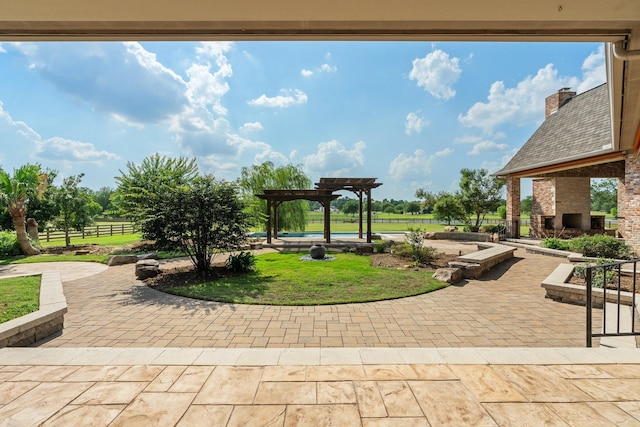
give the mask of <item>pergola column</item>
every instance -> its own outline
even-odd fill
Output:
[[[372,210],[371,189],[368,189],[367,192],[367,243],[371,243],[372,239],[372,233],[371,231],[372,229],[371,224],[372,226],[372,221],[371,214]]]
[[[362,239],[363,235],[363,206],[362,191],[360,191],[356,194],[358,194],[359,202],[359,238]]]
[[[272,243],[271,221],[271,200],[267,198],[266,203],[266,210],[267,216],[266,220],[267,222],[266,226],[267,232],[267,243]]]

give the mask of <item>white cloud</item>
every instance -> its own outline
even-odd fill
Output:
[[[40,135],[23,121],[18,121],[14,120],[10,114],[4,110],[2,101],[0,101],[0,118],[8,125],[12,128],[15,128],[15,132],[33,142],[38,141],[41,139]]]
[[[296,89],[294,90],[281,90],[282,95],[278,95],[274,97],[268,97],[264,94],[255,99],[248,101],[249,105],[262,107],[275,108],[285,108],[297,104],[303,104],[307,102],[308,98],[306,94],[300,90]]]
[[[484,140],[483,139],[482,137],[470,135],[465,135],[467,136],[458,137],[454,139],[454,143],[469,144],[475,144]]]
[[[337,72],[337,67],[324,63],[320,68],[320,69],[322,72],[333,73]]]
[[[419,133],[423,130],[423,128],[430,123],[423,118],[412,112],[406,116],[405,125],[405,133],[410,136],[412,132]]]
[[[498,144],[492,141],[484,140],[474,145],[473,149],[467,152],[468,155],[478,155],[485,152],[491,152],[502,151],[506,150],[510,148],[510,146],[506,144]]]
[[[366,145],[362,140],[355,143],[353,149],[349,150],[338,141],[333,140],[319,144],[316,153],[305,156],[303,162],[306,169],[314,173],[318,173],[324,176],[336,176],[341,175],[343,176],[352,174],[359,170],[364,164],[365,157],[364,152]]]
[[[606,66],[604,50],[604,45],[600,45],[597,51],[590,54],[583,62],[582,66],[583,80],[577,87],[577,92],[580,93],[602,84],[606,81]]]
[[[437,152],[437,153],[429,155],[425,153],[422,149],[416,149],[412,155],[408,155],[404,153],[400,153],[396,158],[391,161],[389,169],[389,174],[393,179],[400,180],[404,180],[414,182],[424,182],[424,180],[431,172],[431,165],[435,158],[444,158],[454,152],[449,147]]]
[[[552,63],[537,71],[536,76],[528,76],[512,88],[506,88],[503,81],[496,81],[491,86],[486,103],[477,102],[466,113],[458,116],[459,122],[465,126],[481,128],[486,134],[491,134],[496,127],[504,123],[510,123],[518,126],[542,121],[544,114],[544,99],[561,87],[572,87],[576,86],[578,79],[574,77],[558,77],[558,72],[554,68]]]
[[[300,74],[304,77],[310,77],[317,73],[336,73],[337,71],[337,67],[329,64],[325,63],[320,66],[321,67],[316,67],[315,70],[307,69],[302,69]]]
[[[424,58],[417,58],[412,61],[413,66],[408,78],[412,80],[416,80],[418,86],[423,88],[436,98],[447,100],[455,96],[455,91],[452,87],[458,80],[462,71],[459,65],[459,58],[450,58],[448,54],[441,50],[436,50],[426,55]]]
[[[98,162],[106,160],[118,159],[119,156],[104,150],[97,150],[94,144],[71,140],[59,137],[54,137],[43,141],[36,142],[37,146],[36,154],[40,157],[49,160],[57,160],[81,162]]]
[[[210,57],[214,58],[218,58],[222,55],[230,51],[233,46],[233,42],[201,42],[199,46],[195,50],[198,55]]]
[[[261,123],[259,122],[249,122],[244,124],[240,127],[240,131],[247,132],[256,132],[260,131],[264,129]]]

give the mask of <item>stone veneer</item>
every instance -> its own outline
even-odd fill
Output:
[[[67,305],[60,276],[60,272],[56,271],[43,272],[41,276],[39,309],[24,316],[0,324],[0,347],[27,346],[62,331],[64,323],[64,315],[67,311]]]
[[[624,180],[619,180],[618,191],[618,228],[619,232],[625,240],[634,250],[640,254],[640,160],[635,153],[626,154],[625,161],[625,176]]]
[[[508,237],[515,238],[520,238],[520,233],[521,199],[521,185],[520,178],[511,176],[508,176],[506,180],[506,232]]]
[[[590,179],[586,177],[553,177],[533,179],[533,202],[531,218],[531,234],[536,237],[544,236],[554,231],[559,231],[567,226],[563,222],[563,214],[580,214],[580,230],[590,231],[591,227],[590,204]],[[545,217],[553,217],[553,229],[545,229]]]

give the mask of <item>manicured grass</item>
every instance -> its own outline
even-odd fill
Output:
[[[113,236],[87,237],[83,239],[79,237],[75,238],[71,237],[71,245],[96,244],[104,246],[122,246],[138,242],[141,240],[141,234],[136,233],[134,234],[114,234]],[[44,241],[42,234],[40,242],[43,247],[53,247],[64,246],[64,240],[55,240],[48,242]]]
[[[371,267],[369,257],[339,253],[334,261],[300,261],[301,253],[270,253],[256,257],[256,271],[245,275],[208,281],[198,284],[169,288],[164,291],[177,295],[199,299],[233,303],[281,305],[315,305],[373,301],[398,298],[426,293],[449,286],[432,278],[431,272],[380,268]]]
[[[6,278],[0,280],[0,323],[8,321],[26,315],[39,309],[39,298],[41,275],[24,277]]]

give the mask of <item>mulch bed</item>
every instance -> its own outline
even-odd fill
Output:
[[[620,290],[628,292],[633,292],[633,278],[622,274],[620,282]],[[576,276],[572,276],[568,283],[581,286],[586,286],[585,279]],[[607,289],[614,290],[618,290],[617,279],[616,282],[612,284],[607,284]],[[640,277],[637,278],[636,285],[636,293],[640,293]]]

